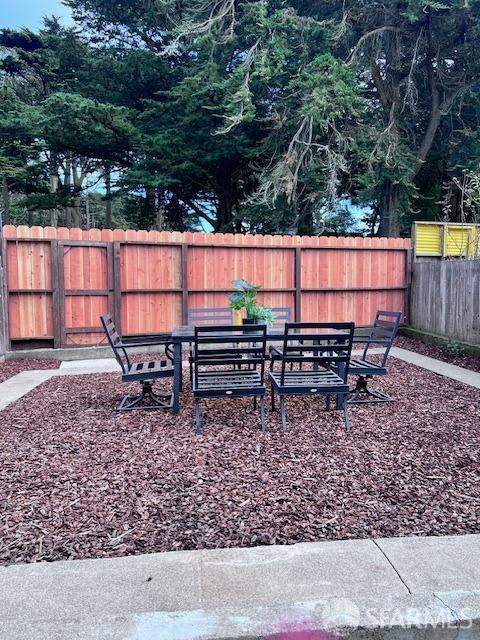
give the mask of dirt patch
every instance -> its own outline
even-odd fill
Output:
[[[0,562],[7,563],[128,555],[171,550],[295,543],[314,540],[416,535],[480,533],[480,395],[479,391],[392,358],[389,376],[378,385],[398,398],[395,404],[351,407],[352,432],[346,435],[339,411],[326,412],[321,398],[288,398],[287,403],[290,431],[282,434],[278,413],[267,413],[267,432],[262,434],[250,399],[205,401],[204,405],[204,436],[194,435],[192,397],[186,382],[180,415],[154,411],[117,414],[112,408],[126,390],[116,373],[51,379],[0,413]]]

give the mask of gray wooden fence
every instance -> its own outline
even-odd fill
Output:
[[[410,323],[413,328],[443,336],[453,340],[468,342],[472,344],[480,344],[480,260],[451,259],[453,260],[439,260],[419,261],[414,263],[411,297],[411,310]]]

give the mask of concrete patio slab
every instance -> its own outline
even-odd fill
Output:
[[[480,544],[480,536],[462,536],[454,539],[419,538],[308,543],[289,546],[162,553],[121,558],[60,562],[9,566],[0,569],[0,640],[7,640],[101,640],[209,640],[260,639],[286,630],[343,628],[347,638],[386,640],[477,640],[480,636],[480,587],[480,569],[475,560]],[[467,557],[472,557],[467,590],[457,590]],[[421,577],[416,579],[414,568],[415,561]]]
[[[114,358],[99,358],[97,359],[91,359],[67,361],[62,361],[60,365],[59,370],[66,373],[72,370],[88,370],[88,372],[94,372],[98,370],[102,371],[105,370],[120,370],[120,366]]]
[[[56,370],[35,370],[33,371],[24,371],[8,379],[4,382],[0,384],[0,411],[13,402],[19,399],[42,383],[51,378]]]
[[[386,592],[397,595],[408,593],[389,563],[373,542],[369,540],[334,541],[283,546],[260,547],[251,549],[225,549],[206,552],[202,559],[202,573],[203,601],[213,608],[224,606],[231,607],[246,607],[287,603],[329,597],[378,596]],[[370,578],[375,575],[375,582]]]
[[[396,568],[401,567],[401,577],[410,590],[416,593],[428,591],[466,591],[475,590],[480,587],[480,535],[467,535],[465,536],[446,536],[421,538],[413,537],[395,538],[378,540],[377,544],[390,560]]]
[[[409,363],[429,370],[440,375],[453,379],[476,388],[480,390],[480,373],[432,358],[407,350],[397,347],[392,347],[390,353],[394,357]]]

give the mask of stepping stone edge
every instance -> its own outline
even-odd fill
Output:
[[[384,603],[344,598],[326,599],[322,601],[301,603],[288,607],[236,609],[209,611],[201,610],[171,613],[148,613],[137,617],[128,639],[134,640],[353,640],[478,640],[480,636],[480,592],[476,596],[470,593],[460,594],[432,594],[428,596],[410,596],[397,602]]]

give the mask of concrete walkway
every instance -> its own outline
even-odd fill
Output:
[[[396,347],[392,347],[390,353],[394,357],[415,365],[429,370],[438,374],[455,380],[474,387],[480,389],[480,373],[432,358],[419,354],[415,352]]]
[[[480,630],[480,535],[436,538],[409,538],[309,543],[287,546],[163,553],[121,558],[18,565],[0,568],[0,640],[162,640],[259,639],[281,631],[341,627],[349,629],[349,638],[429,639],[434,638],[479,640]],[[427,629],[408,629],[413,624]]]
[[[117,362],[113,359],[107,359],[99,360],[94,360],[63,362],[58,369],[24,371],[8,379],[4,382],[0,384],[0,411],[13,402],[21,398],[34,388],[53,377],[71,375],[77,375],[97,373],[119,372],[120,368]]]
[[[28,371],[22,372],[0,384],[0,411],[45,381],[55,376],[118,372],[120,371],[119,365],[114,359],[105,358],[103,359],[93,359],[62,362],[59,369],[49,370]],[[417,353],[392,346],[390,353],[393,357],[426,369],[438,374],[458,381],[476,388],[480,390],[480,373],[425,356]],[[382,349],[372,349],[371,353],[380,353]],[[358,356],[362,351],[353,351]]]

